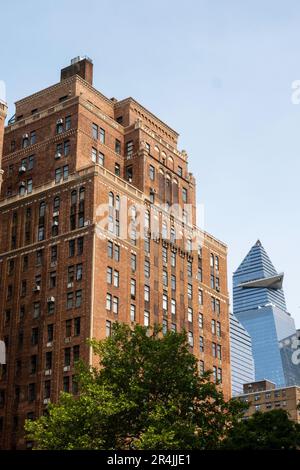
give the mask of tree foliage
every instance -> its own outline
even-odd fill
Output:
[[[289,419],[288,413],[282,409],[276,409],[264,413],[257,412],[246,420],[243,420],[236,424],[229,432],[228,436],[223,443],[223,448],[234,450],[268,450],[272,449],[281,450],[296,449],[300,447],[300,425]]]
[[[79,396],[63,393],[58,404],[50,404],[47,415],[41,417],[34,421],[26,421],[25,427],[28,439],[32,439],[37,449],[188,449],[215,449],[241,417],[244,405],[235,400],[225,401],[222,393],[215,384],[210,381],[210,374],[206,373],[200,377],[197,368],[197,360],[189,351],[185,333],[169,332],[163,336],[159,327],[155,327],[152,331],[137,324],[133,330],[128,325],[115,323],[112,336],[104,340],[91,342],[95,354],[99,356],[99,367],[90,368],[83,364],[78,368]]]

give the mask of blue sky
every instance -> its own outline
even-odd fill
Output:
[[[300,301],[298,297],[300,221],[299,215],[300,135],[300,105],[291,104],[292,82],[300,78],[300,3],[292,0],[281,1],[185,0],[145,1],[98,0],[64,0],[48,2],[15,0],[1,5],[1,53],[0,80],[5,80],[10,114],[14,114],[12,102],[58,81],[60,68],[69,64],[70,59],[78,55],[88,54],[94,61],[94,86],[109,97],[121,98],[132,96],[180,133],[179,147],[188,151],[190,168],[197,179],[197,200],[205,205],[205,228],[218,238],[226,242],[229,248],[228,265],[229,278],[255,241],[259,237],[277,269],[285,272],[284,288],[288,307],[300,328]]]

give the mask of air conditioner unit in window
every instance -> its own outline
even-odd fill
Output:
[[[47,342],[46,345],[48,347],[52,347],[53,344],[51,340],[50,342]]]
[[[20,187],[26,187],[26,183],[23,181],[20,182]]]
[[[19,168],[19,174],[25,173],[27,169],[25,165],[21,165]]]
[[[86,226],[90,225],[90,220],[88,220],[84,222],[84,226]]]
[[[33,289],[33,292],[40,292],[41,288],[41,286],[39,285],[35,285]]]
[[[66,337],[64,341],[66,343],[72,342],[71,341],[72,338],[70,337]]]
[[[61,152],[56,152],[55,155],[55,159],[60,159],[62,156]]]
[[[24,133],[22,137],[24,138],[22,139],[26,139],[29,138],[29,134],[25,133],[25,135]]]
[[[47,303],[54,303],[55,302],[55,298],[52,296],[47,298]]]
[[[68,365],[69,366],[64,366],[63,369],[64,372],[66,372],[70,371],[70,366]]]
[[[69,282],[67,285],[67,288],[72,288],[73,286],[73,282]]]
[[[220,292],[220,287],[218,285],[216,288],[216,291]]]
[[[57,120],[57,124],[62,124],[64,122],[62,118],[61,118]]]
[[[56,267],[57,265],[57,261],[52,261],[50,264],[51,267]]]
[[[132,178],[130,176],[128,179],[129,184],[130,183],[132,183]]]
[[[59,216],[59,210],[57,210],[53,212],[53,217]]]
[[[44,404],[46,404],[50,403],[50,398],[45,398],[43,401]]]
[[[54,220],[52,226],[58,226],[59,224],[59,222],[55,220],[55,222]]]
[[[52,370],[51,369],[47,369],[46,371],[45,369],[45,375],[49,375],[48,376],[52,374]]]

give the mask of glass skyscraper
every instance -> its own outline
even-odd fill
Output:
[[[259,239],[249,252],[233,275],[233,312],[251,337],[253,354],[255,366],[255,381],[266,379],[275,383],[277,387],[299,384],[298,373],[299,367],[292,367],[292,354],[283,354],[282,345],[285,339],[296,335],[296,330],[294,320],[287,311],[282,285],[284,274],[277,272]]]
[[[252,343],[250,335],[236,317],[232,314],[230,314],[230,348],[231,370],[232,396],[243,394],[243,384],[253,382],[255,381],[255,376],[254,361],[252,351]]]

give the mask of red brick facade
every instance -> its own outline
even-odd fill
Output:
[[[191,349],[199,359],[199,366],[213,371],[220,380],[226,397],[230,396],[229,335],[226,246],[208,234],[199,232],[203,239],[203,247],[190,251],[187,238],[196,225],[195,181],[187,166],[187,154],[176,149],[178,134],[132,98],[120,101],[108,99],[92,87],[92,69],[89,64],[87,68],[77,67],[79,76],[65,69],[61,82],[16,103],[16,121],[6,127],[2,163],[4,174],[0,200],[0,338],[5,340],[7,347],[7,364],[0,381],[0,440],[2,448],[25,448],[31,445],[24,441],[23,428],[24,420],[41,414],[49,401],[56,401],[62,389],[76,392],[76,385],[73,381],[74,363],[79,356],[92,364],[93,359],[85,338],[104,338],[114,321],[160,323],[165,327],[179,330],[184,327],[189,333]],[[150,241],[115,235],[118,224],[122,233],[126,220],[130,220],[123,204],[124,196],[129,204],[151,211],[151,220],[145,229]],[[189,224],[166,213],[169,227],[176,227],[177,233],[185,231],[183,239],[173,240],[163,235],[161,204],[178,204],[183,207],[185,201],[192,205],[192,219]],[[99,205],[109,203],[112,222],[98,236]],[[160,228],[153,234],[155,220]]]

